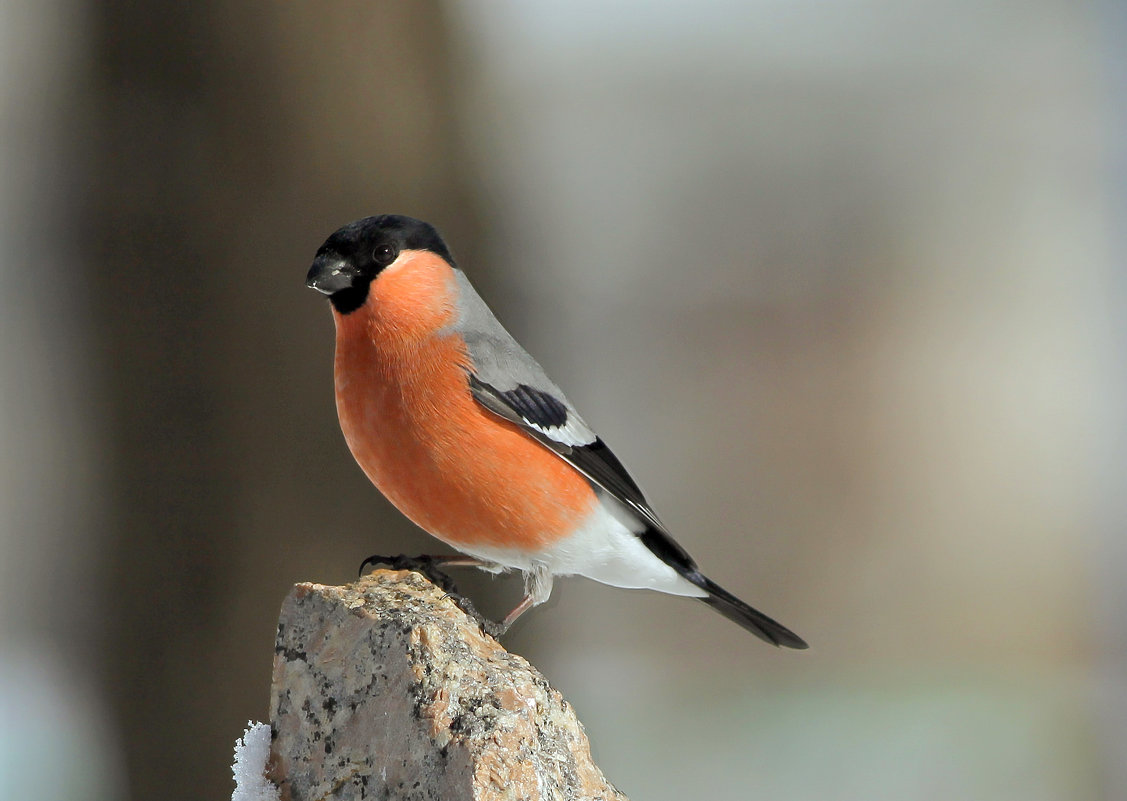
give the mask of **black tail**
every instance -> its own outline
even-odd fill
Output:
[[[709,594],[700,600],[734,622],[763,640],[774,645],[794,649],[807,649],[808,645],[804,640],[779,623],[748,605],[697,571],[693,571],[684,577]]]
[[[734,622],[763,640],[774,645],[801,650],[809,647],[804,640],[777,622],[751,607],[700,573],[691,557],[668,533],[654,526],[649,526],[638,536],[650,551],[676,570],[679,574],[708,594],[700,600]]]

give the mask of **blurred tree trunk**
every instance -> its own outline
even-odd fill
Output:
[[[286,589],[295,579],[347,580],[361,557],[411,535],[353,467],[337,432],[331,393],[332,326],[326,306],[302,286],[315,247],[338,225],[366,214],[393,211],[429,218],[445,231],[461,256],[477,237],[470,193],[459,169],[459,139],[453,111],[449,37],[438,2],[297,4],[244,1],[183,4],[114,0],[89,5],[94,23],[92,96],[96,119],[89,155],[93,171],[86,220],[95,326],[107,367],[111,453],[104,454],[108,498],[109,647],[103,673],[123,734],[133,799],[220,799],[230,793],[230,748],[246,719],[266,717],[275,618]]]

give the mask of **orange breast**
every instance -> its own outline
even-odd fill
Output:
[[[471,398],[464,366],[469,358],[459,337],[443,329],[453,318],[454,278],[446,264],[430,254],[422,254],[382,274],[374,283],[366,305],[352,314],[337,317],[336,398],[342,430],[355,459],[374,484],[407,516],[431,534],[455,546],[485,546],[535,551],[570,535],[593,509],[596,499],[586,480],[572,467],[521,432],[519,428],[488,413]]]

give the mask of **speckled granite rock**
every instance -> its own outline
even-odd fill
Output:
[[[588,741],[570,706],[525,659],[510,653],[482,632],[449,598],[416,572],[382,570],[344,587],[298,583],[284,602],[278,629],[271,701],[272,746],[271,777],[281,788],[283,801],[323,799],[459,800],[538,799],[625,801],[591,761]]]

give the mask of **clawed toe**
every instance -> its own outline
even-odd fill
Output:
[[[393,556],[372,555],[368,557],[360,564],[360,575],[370,566],[386,565],[396,570],[407,570],[418,572],[444,591],[450,594],[457,594],[456,587],[451,577],[438,568],[441,565],[453,563],[446,558],[426,555],[410,556],[401,554]]]
[[[437,556],[431,555],[408,556],[403,554],[387,556],[377,554],[364,558],[358,573],[362,576],[367,568],[385,565],[395,570],[408,570],[421,574],[445,592],[457,606],[479,625],[483,632],[498,639],[508,631],[516,617],[531,605],[528,598],[502,621],[490,620],[478,611],[471,600],[459,594],[452,579],[438,567],[443,566],[473,566],[497,572],[501,568],[464,555]]]

